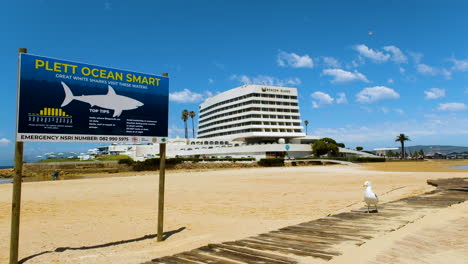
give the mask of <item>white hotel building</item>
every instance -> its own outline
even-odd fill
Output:
[[[167,146],[167,157],[253,157],[257,159],[272,157],[302,157],[311,155],[311,143],[320,138],[315,136],[305,136],[299,110],[297,89],[293,88],[259,85],[243,85],[207,99],[199,107],[198,135],[196,139],[169,139]],[[110,145],[109,154],[127,154],[135,160],[141,160],[159,154],[159,144],[148,144],[144,145]],[[373,156],[363,152],[340,148],[340,152],[362,156]]]
[[[214,138],[238,141],[244,141],[249,143],[264,142],[275,142],[280,138],[293,138],[306,136],[302,131],[302,121],[300,117],[296,88],[277,87],[258,85],[246,85],[229,90],[210,98],[200,105],[199,117],[198,138]]]

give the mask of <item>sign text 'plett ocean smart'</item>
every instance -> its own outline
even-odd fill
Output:
[[[17,118],[17,141],[72,142],[159,142],[168,136],[168,87],[169,79],[166,77],[61,60],[28,54],[20,54],[20,77]]]

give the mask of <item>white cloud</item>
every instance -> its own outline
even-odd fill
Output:
[[[387,81],[387,83],[392,84],[394,83],[394,80],[391,78],[390,77]]]
[[[404,113],[404,110],[397,108],[392,110],[396,111],[395,112],[401,115],[405,114]]]
[[[282,51],[280,51],[277,57],[277,62],[279,66],[283,67],[304,68],[313,68],[314,64],[312,58],[308,55],[301,56],[294,53],[289,53]]]
[[[341,63],[336,59],[332,57],[321,57],[324,65],[327,67],[336,68],[341,68]]]
[[[468,94],[468,88],[465,89],[465,94]]]
[[[346,94],[344,93],[338,93],[338,98],[336,98],[336,103],[339,104],[347,104],[348,102],[346,96]]]
[[[354,60],[353,59],[351,63],[352,67],[354,67],[355,68],[359,66],[360,64],[358,61]]]
[[[401,67],[399,67],[399,70],[401,74],[404,74],[406,70],[405,68]]]
[[[463,111],[467,109],[467,105],[463,104],[465,103],[460,103],[454,102],[452,103],[443,103],[439,104],[438,110],[441,111]]]
[[[340,142],[346,142],[347,145],[353,143],[363,143],[378,142],[378,145],[394,143],[394,138],[401,133],[405,133],[413,140],[421,140],[425,137],[432,137],[436,136],[441,137],[459,135],[468,135],[468,117],[463,117],[447,116],[443,116],[427,116],[422,120],[407,120],[396,122],[380,122],[374,125],[365,126],[359,125],[352,125],[336,128],[319,128],[314,130],[311,134],[317,135],[323,137],[330,137]]]
[[[440,75],[444,76],[447,79],[451,79],[451,75],[452,73],[448,70],[443,68],[441,69],[429,66],[430,65],[422,64],[418,64],[416,67],[417,71],[422,74],[425,75],[429,75],[433,76]]]
[[[332,83],[345,83],[354,81],[358,81],[369,82],[369,81],[366,77],[366,76],[359,72],[358,71],[350,72],[340,69],[325,69],[322,71],[322,75],[326,75],[331,76],[334,78],[331,82]]]
[[[360,103],[371,103],[382,100],[395,99],[401,98],[400,97],[400,95],[394,90],[390,88],[383,86],[376,86],[374,87],[370,87],[366,88],[359,92],[356,96],[356,100]]]
[[[170,138],[184,137],[185,132],[184,128],[180,128],[173,125],[172,126],[168,128],[168,133]],[[183,121],[181,119],[180,123],[181,125]],[[191,135],[190,132],[189,135]]]
[[[393,112],[397,113],[401,115],[405,114],[403,113],[405,112],[401,109],[397,108],[394,109],[385,107],[381,107],[380,110],[381,111],[385,114],[387,114]]]
[[[193,92],[187,89],[185,89],[182,91],[171,93],[169,95],[169,100],[172,101],[182,103],[194,103],[202,101],[204,98],[205,97],[201,94]]]
[[[424,64],[418,64],[416,67],[417,71],[422,74],[429,75],[436,75],[437,73],[436,69],[428,65]]]
[[[214,79],[210,78],[208,78],[208,82],[209,84],[213,84],[214,83]]]
[[[445,79],[451,79],[452,74],[449,70],[445,69],[441,69],[440,72],[441,75],[445,77]]]
[[[232,80],[235,80],[240,82],[244,84],[257,84],[261,85],[280,86],[286,86],[284,85],[293,86],[299,85],[301,84],[301,80],[300,79],[296,77],[284,79],[280,79],[275,77],[263,75],[259,75],[254,77],[250,77],[245,75],[233,75],[229,78]]]
[[[5,138],[0,138],[0,145],[5,145],[10,143],[11,141]]]
[[[468,71],[468,59],[466,60],[458,60],[454,58],[451,58],[453,59],[449,59],[452,61],[454,65],[453,64],[452,70],[457,71],[464,72]]]
[[[362,56],[368,58],[374,61],[379,63],[388,61],[389,60],[391,56],[390,54],[386,54],[380,51],[376,51],[367,47],[366,45],[362,44],[358,45],[357,45],[353,48]]]
[[[431,100],[429,99],[434,99],[441,98],[445,96],[445,89],[435,88],[430,88],[429,91],[425,91],[423,92],[427,95],[426,96],[425,98]]]
[[[369,113],[372,113],[373,111],[373,109],[369,107],[365,106],[360,106],[359,108]]]
[[[313,108],[318,108],[325,105],[329,105],[333,103],[334,99],[328,94],[323,92],[318,91],[311,94],[311,97],[317,101],[315,101],[312,102]]]
[[[385,107],[381,107],[380,109],[383,113],[388,114],[386,113],[390,112],[390,109],[389,109]]]
[[[395,62],[398,63],[407,63],[408,61],[408,59],[407,58],[399,48],[395,46],[387,46],[383,47],[383,49],[388,52],[392,53],[391,59]]]
[[[422,53],[414,52],[409,52],[409,54],[412,58],[414,63],[416,64],[420,64],[421,61],[424,55]]]

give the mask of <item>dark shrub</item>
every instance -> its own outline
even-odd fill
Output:
[[[118,162],[118,164],[125,164],[129,166],[130,166],[134,163],[133,159],[129,158],[124,158],[126,159],[120,159]]]
[[[159,170],[160,166],[160,158],[151,158],[153,159],[148,159],[142,162],[134,162],[132,167],[134,171],[154,170]],[[171,159],[166,159],[166,168],[172,168],[176,165],[182,163],[184,159],[180,158],[169,158]]]
[[[284,159],[282,158],[271,158],[269,159],[260,159],[258,162],[258,163],[260,166],[269,167],[284,166]]]
[[[386,160],[385,158],[377,157],[351,157],[350,156],[349,161],[358,163],[373,162],[385,162]]]

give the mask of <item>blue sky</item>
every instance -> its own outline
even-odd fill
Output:
[[[308,134],[332,137],[352,148],[362,146],[366,149],[399,145],[393,139],[400,133],[406,133],[412,141],[407,145],[428,144],[457,145],[468,146],[468,22],[466,1],[205,1],[74,1],[43,0],[39,1],[4,1],[0,10],[1,55],[0,73],[2,84],[0,91],[0,102],[2,109],[0,116],[0,165],[12,164],[15,135],[17,48],[26,47],[29,53],[68,60],[156,74],[168,72],[171,79],[169,130],[170,137],[183,136],[183,124],[179,113],[184,109],[197,111],[199,105],[206,97],[246,83],[278,85],[298,88],[302,119],[309,121]],[[51,151],[83,151],[98,144],[26,143],[25,154],[28,158]]]

